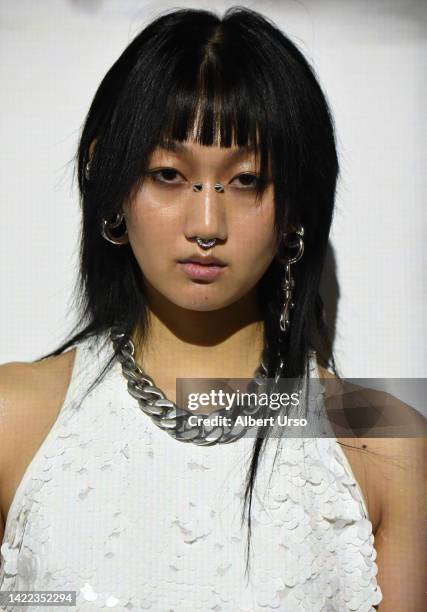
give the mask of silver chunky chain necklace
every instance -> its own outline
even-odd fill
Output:
[[[236,405],[229,410],[224,408],[206,415],[199,414],[200,418],[209,416],[209,420],[216,415],[230,418],[231,425],[220,425],[216,426],[203,423],[203,418],[196,419],[196,424],[189,424],[189,417],[194,416],[194,412],[179,407],[167,398],[163,392],[156,386],[154,380],[143,371],[134,359],[135,349],[132,341],[129,337],[118,352],[118,345],[126,335],[114,326],[110,331],[110,339],[113,345],[116,355],[122,366],[123,375],[128,381],[127,388],[131,396],[137,400],[141,410],[151,418],[155,424],[177,440],[184,442],[191,442],[198,445],[207,446],[219,443],[223,444],[233,442],[244,436],[251,427],[247,425],[233,424],[236,416],[256,416],[261,407],[258,402],[254,405]],[[248,393],[258,393],[266,388],[267,370],[266,366],[267,352],[264,348],[260,366],[256,369],[254,377],[248,386]],[[283,366],[282,361],[276,379],[276,382]],[[223,422],[224,418],[217,421]]]

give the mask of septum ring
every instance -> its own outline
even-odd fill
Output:
[[[215,245],[215,244],[217,240],[216,238],[210,239],[203,239],[199,237],[197,237],[196,241],[199,246],[204,249],[208,249]]]

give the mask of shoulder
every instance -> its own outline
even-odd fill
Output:
[[[330,372],[318,365],[319,376],[323,380],[327,413],[338,436],[351,438],[370,439],[370,445],[374,444],[372,440],[377,439],[375,445],[379,452],[386,452],[392,443],[387,440],[400,439],[402,445],[406,439],[427,437],[427,420],[420,412],[390,393],[380,390],[354,384],[345,379],[340,379]]]
[[[1,407],[0,434],[2,443],[0,447],[0,459],[4,458],[4,454],[9,442],[9,434],[16,433],[17,429],[23,432],[31,430],[31,422],[40,419],[45,419],[50,413],[53,406],[57,406],[65,396],[73,367],[75,355],[75,348],[62,354],[35,362],[11,362],[0,365],[0,403]]]
[[[425,487],[427,450],[427,427],[425,417],[416,410],[391,394],[373,389],[360,388],[343,380],[343,385],[334,375],[319,366],[319,377],[331,380],[326,387],[326,403],[328,404],[328,390],[332,399],[329,409],[338,433],[337,437],[347,457],[364,494],[375,531],[387,523],[408,519],[407,511],[399,500],[406,496],[406,504],[416,504],[415,498],[419,489]]]
[[[43,360],[32,362],[8,362],[0,365],[0,399],[2,407],[2,418],[0,422],[0,428],[6,425],[12,418],[19,418],[28,406],[41,405],[62,396],[63,392],[67,387],[73,367],[75,355],[75,348],[59,355],[50,357]]]
[[[23,473],[55,420],[66,394],[74,363],[75,348],[64,353],[36,362],[8,362],[0,365],[0,509],[3,514]]]

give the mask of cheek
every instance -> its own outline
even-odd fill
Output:
[[[247,233],[245,240],[243,240],[239,249],[240,253],[236,255],[236,261],[240,261],[245,274],[252,278],[259,279],[267,269],[271,263],[275,255],[274,241],[274,237],[270,231],[266,228],[260,228],[257,232],[252,235]]]
[[[235,240],[232,241],[232,255],[236,262],[239,262],[241,266],[247,270],[249,274],[258,274],[266,270],[274,257],[276,252],[275,239],[274,216],[274,207],[272,203],[271,205],[262,208],[256,213],[240,219],[239,223],[234,227]]]
[[[173,244],[174,240],[178,231],[179,221],[175,211],[172,207],[166,208],[153,207],[144,205],[144,207],[137,200],[132,208],[124,207],[129,239],[132,249],[140,265],[146,264],[151,266],[153,263],[161,261],[160,253],[164,253],[168,250],[168,245]]]

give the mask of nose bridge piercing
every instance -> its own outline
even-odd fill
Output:
[[[198,183],[194,183],[192,184],[192,188],[194,192],[200,192],[204,189],[204,184],[199,182]],[[223,184],[217,182],[214,186],[214,190],[218,193],[224,193],[225,190]]]
[[[198,245],[204,250],[209,249],[216,244],[218,238],[209,239],[198,237],[196,239]],[[204,189],[204,184],[200,182],[192,183],[192,190],[195,192],[200,192]],[[224,193],[225,189],[224,190],[224,185],[220,183],[216,183],[214,186],[214,190],[218,193]]]

